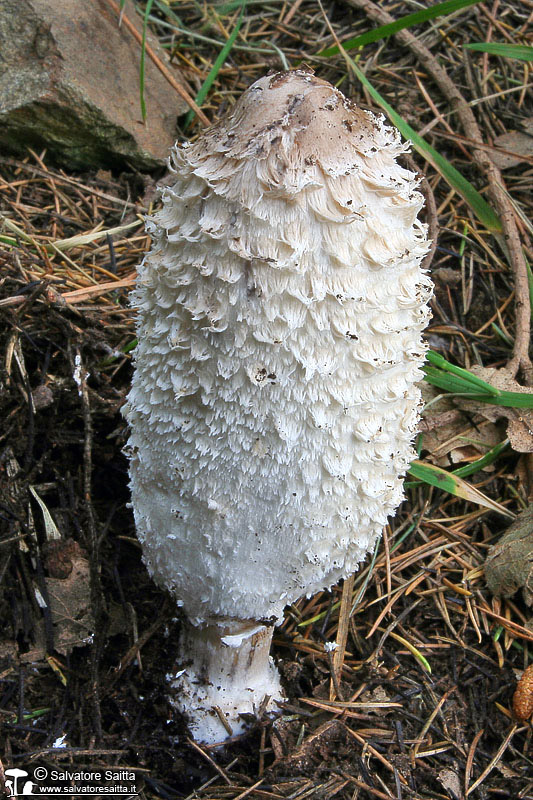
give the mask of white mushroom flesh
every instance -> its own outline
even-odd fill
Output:
[[[428,321],[431,283],[420,265],[428,249],[426,227],[416,219],[423,203],[415,175],[396,162],[408,147],[384,120],[358,108],[330,85],[307,72],[295,71],[262,78],[251,86],[224,119],[201,135],[194,144],[175,147],[172,157],[173,184],[162,189],[162,209],[147,223],[154,244],[140,268],[133,303],[139,310],[135,374],[125,413],[132,429],[129,443],[132,499],[137,529],[151,575],[173,594],[195,626],[237,621],[280,622],[285,605],[330,586],[356,569],[403,498],[402,480],[411,459],[420,406],[419,382],[425,350],[421,334]]]

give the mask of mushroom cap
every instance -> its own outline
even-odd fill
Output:
[[[129,448],[132,498],[137,530],[151,574],[174,594],[194,623],[240,620],[280,620],[285,605],[331,585],[357,568],[403,497],[402,478],[411,459],[420,403],[419,381],[425,350],[421,334],[428,320],[431,285],[420,264],[428,248],[426,227],[416,220],[422,204],[415,175],[396,163],[405,149],[397,131],[367,111],[360,110],[333,87],[309,73],[301,70],[261,78],[245,92],[228,114],[191,144],[173,149],[174,184],[162,190],[163,208],[147,223],[154,245],[141,266],[133,302],[139,309],[135,375],[125,412],[131,427]]]
[[[284,156],[294,170],[305,173],[307,168],[319,162],[323,170],[332,175],[345,174],[358,167],[359,161],[356,154],[376,152],[378,146],[375,140],[376,130],[373,118],[328,83],[305,70],[296,70],[264,77],[258,80],[239,98],[230,114],[201,136],[199,146],[209,153],[221,152],[227,157],[265,159],[273,148]]]

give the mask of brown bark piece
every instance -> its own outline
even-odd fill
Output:
[[[0,148],[21,154],[28,146],[39,150],[45,147],[54,158],[72,168],[95,167],[122,167],[132,164],[140,170],[152,169],[163,163],[175,138],[176,117],[187,108],[148,56],[145,63],[145,95],[147,118],[143,125],[140,107],[140,66],[141,47],[124,24],[119,27],[119,20],[105,0],[0,0]],[[141,21],[131,1],[127,0],[124,12],[137,30],[141,30]],[[152,36],[147,40],[164,63],[167,55]]]

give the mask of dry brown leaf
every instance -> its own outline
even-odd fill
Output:
[[[376,703],[382,703],[384,704],[391,703],[392,698],[381,685],[374,689],[363,692],[359,698],[361,702]],[[373,713],[379,716],[386,716],[394,712],[394,708],[381,707],[376,707],[368,710],[369,715]]]
[[[496,769],[501,773],[501,775],[508,779],[519,778],[521,777],[521,773],[518,770],[514,769],[510,766],[505,764],[500,763],[496,765]]]
[[[57,551],[48,553],[46,557],[47,569],[54,563],[55,574],[62,574],[57,566],[65,567],[66,559],[71,565],[70,574],[65,578],[46,577],[45,581],[53,629],[54,649],[64,655],[70,653],[74,647],[85,645],[90,641],[95,629],[95,623],[91,608],[89,563],[85,553],[78,545],[70,540],[61,540],[66,552],[65,559],[59,559]],[[24,662],[43,660],[47,654],[47,646],[43,619],[37,628],[35,646],[20,657]]]
[[[94,619],[91,611],[89,562],[83,555],[77,554],[72,558],[72,570],[69,576],[63,579],[55,578],[45,578],[48,592],[54,629],[54,639],[55,649],[62,654],[68,654],[74,647],[86,644],[94,632]]]
[[[493,595],[508,597],[512,596],[518,589],[522,588],[525,601],[529,606],[533,605],[533,504],[521,513],[509,527],[498,543],[490,549],[485,564],[485,577],[490,591]]]
[[[273,722],[270,739],[273,752],[276,760],[282,759],[285,755],[293,750],[301,728],[301,723],[297,720],[280,717]]]
[[[500,169],[506,169],[517,165],[533,156],[533,118],[527,118],[521,121],[522,130],[512,130],[498,137],[494,141],[494,145],[498,148],[507,151],[506,153],[493,151],[491,155],[493,160]]]
[[[480,415],[492,422],[504,417],[508,420],[507,433],[512,448],[518,452],[533,452],[533,410],[527,409],[516,409],[473,401],[456,397],[455,402],[461,408]],[[516,381],[503,369],[473,367],[469,370],[475,375],[500,390],[531,394],[531,389],[522,386]]]
[[[460,462],[477,460],[482,457],[504,437],[493,423],[476,414],[466,414],[456,406],[452,398],[439,398],[438,404],[432,404],[425,410],[419,428],[423,435],[422,452],[427,451],[426,460],[438,466],[445,468]],[[430,387],[432,396],[437,396],[438,392],[434,387]],[[429,402],[428,391],[424,389],[424,400]],[[491,472],[495,467],[490,465],[484,469]]]
[[[445,790],[450,790],[452,797],[456,797],[458,798],[462,796],[462,792],[460,780],[456,769],[445,768],[440,770],[437,777]]]
[[[472,461],[482,457],[502,440],[502,436],[494,424],[476,415],[469,420],[461,414],[459,418],[447,424],[443,424],[424,434],[423,441],[423,449],[428,451],[427,460],[438,466],[445,467],[466,461]],[[495,469],[489,465],[488,470]]]
[[[2,677],[7,677],[8,674],[15,669],[18,664],[18,646],[16,641],[8,640],[0,643],[0,673],[2,673]]]

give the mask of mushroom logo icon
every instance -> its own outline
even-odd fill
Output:
[[[6,769],[5,772],[6,779],[5,784],[8,795],[11,798],[15,798],[19,795],[31,795],[34,784],[32,780],[25,781],[22,791],[19,791],[19,787],[18,782],[19,778],[28,777],[28,772],[24,770],[16,768]]]

